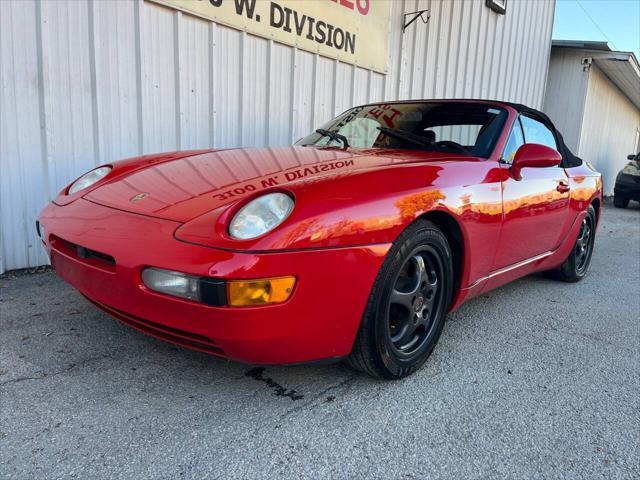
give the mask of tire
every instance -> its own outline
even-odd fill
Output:
[[[615,207],[618,208],[626,208],[628,205],[630,200],[627,198],[618,195],[614,195],[614,199],[613,202]]]
[[[451,250],[444,234],[431,222],[419,220],[408,227],[393,244],[375,280],[352,351],[346,362],[354,368],[377,378],[398,379],[408,376],[422,366],[432,352],[441,334],[451,301],[453,289],[453,266]]]
[[[596,217],[594,208],[590,205],[587,210],[587,214],[583,220],[577,239],[571,252],[567,258],[559,268],[551,272],[551,276],[561,281],[573,283],[580,281],[586,276],[590,263],[595,239]]]

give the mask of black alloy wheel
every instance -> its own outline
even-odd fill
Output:
[[[593,240],[594,227],[592,219],[588,214],[582,222],[575,247],[576,263],[576,274],[584,274],[589,264],[593,246]]]
[[[431,354],[441,334],[453,294],[453,263],[451,250],[446,238],[440,229],[432,223],[424,220],[418,220],[408,227],[392,245],[374,283],[352,351],[347,361],[353,367],[375,377],[387,379],[403,378],[417,370]]]
[[[582,280],[586,275],[590,265],[594,247],[597,219],[594,207],[590,204],[580,225],[579,231],[573,248],[561,266],[555,270],[548,271],[545,275],[567,282],[576,282]]]
[[[441,303],[442,291],[439,279],[443,274],[443,267],[442,262],[433,248],[426,246],[420,246],[409,256],[401,268],[393,287],[388,304],[387,319],[388,328],[391,344],[396,351],[398,355],[409,356],[420,350],[429,337],[433,330],[434,322],[438,307]]]

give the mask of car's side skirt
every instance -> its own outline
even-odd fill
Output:
[[[490,273],[487,276],[483,277],[472,284],[469,288],[473,288],[480,283],[485,282],[489,280],[515,271],[519,269],[527,266],[535,262],[543,260],[552,255],[553,255],[554,251],[548,251],[543,253],[497,270]]]
[[[577,216],[572,226],[567,235],[556,249],[544,252],[529,258],[491,272],[475,281],[470,285],[461,289],[451,306],[449,311],[454,311],[465,301],[510,282],[534,272],[548,270],[558,267],[566,258],[574,244],[577,237],[582,220],[587,212],[581,212]]]

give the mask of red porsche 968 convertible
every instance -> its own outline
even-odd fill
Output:
[[[186,151],[142,156],[98,167],[71,183],[42,211],[36,226],[56,272],[96,306],[127,325],[167,341],[215,355],[255,364],[292,364],[346,359],[353,367],[379,378],[401,378],[413,372],[427,360],[442,333],[446,315],[466,300],[531,272],[544,271],[562,281],[575,282],[584,277],[589,266],[602,202],[601,175],[571,153],[550,120],[540,112],[518,104],[475,100],[379,102],[350,109],[290,147]]]

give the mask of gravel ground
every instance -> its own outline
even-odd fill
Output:
[[[422,371],[400,382],[378,382],[357,373],[342,365],[256,369],[164,344],[123,326],[98,311],[52,273],[6,275],[1,279],[0,396],[0,478],[93,478],[324,478],[640,478],[640,208],[634,203],[627,211],[606,207],[589,276],[579,284],[560,284],[535,274],[471,301],[450,317],[436,351]]]

